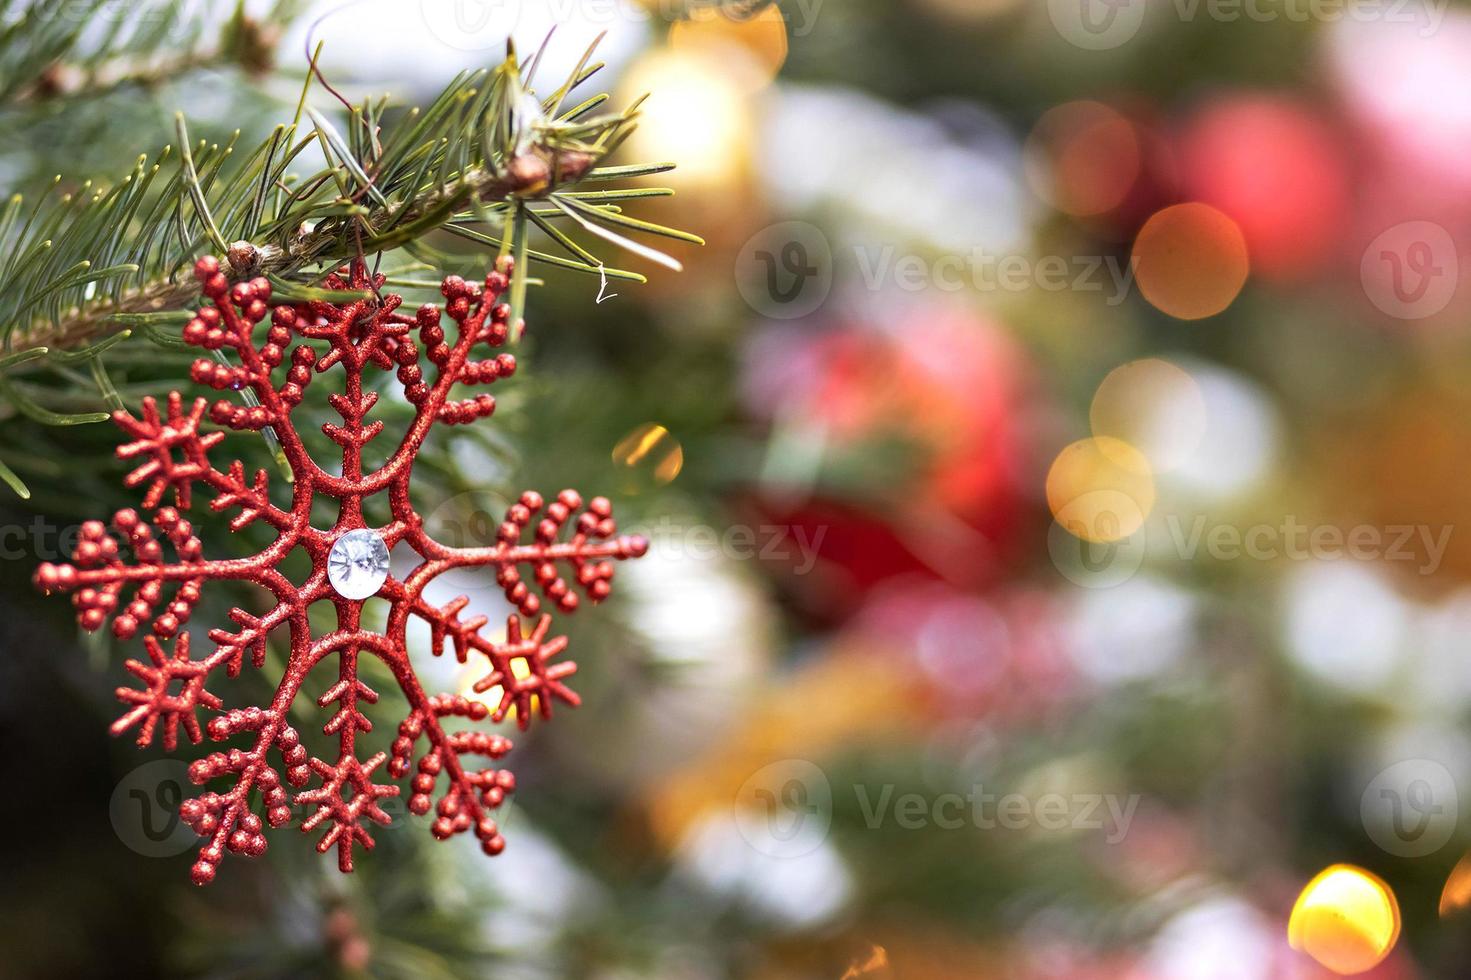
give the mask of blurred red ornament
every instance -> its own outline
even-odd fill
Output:
[[[194,783],[234,776],[230,790],[184,801],[179,813],[207,841],[191,874],[198,885],[211,881],[226,850],[257,856],[266,850],[262,819],[251,810],[252,792],[260,792],[267,822],[277,828],[293,818],[283,781],[299,789],[292,802],[312,809],[301,829],[326,828],[317,849],[337,847],[340,870],[352,871],[354,846],[374,847],[364,821],[391,822],[377,801],[400,794],[400,786],[374,782],[382,765],[394,780],[408,775],[421,737],[429,746],[418,759],[408,810],[424,815],[441,774],[448,783],[431,830],[440,840],[473,828],[487,854],[499,854],[505,843],[490,813],[515,786],[509,770],[466,768],[464,756],[503,757],[510,740],[480,731],[446,732],[449,718],[502,720],[511,711],[524,729],[534,702],[546,718],[554,698],[575,705],[578,699],[563,683],[576,667],[547,662],[566,646],[563,638],[548,639],[549,614],[523,632],[520,616],[539,617],[542,603],[521,578],[519,566],[530,566],[541,593],[567,613],[580,603],[556,565],[565,562],[591,602],[609,595],[613,560],[637,557],[647,549],[642,538],[618,538],[607,499],[590,500],[564,542],[563,530],[583,504],[576,492],[564,491],[550,504],[529,492],[510,508],[493,547],[449,548],[429,538],[409,499],[412,463],[434,423],[465,424],[490,415],[496,403],[489,394],[452,402],[454,385],[486,385],[515,371],[510,353],[472,361],[474,346],[501,347],[509,336],[509,307],[497,301],[508,285],[509,261],[487,276],[483,288],[450,276],[441,285],[457,335],[446,339],[438,306],[424,305],[411,317],[396,312],[402,297],[378,294],[384,280],[357,263],[326,279],[328,289],[372,291],[367,299],[270,305],[271,284],[260,278],[230,286],[217,261],[206,257],[195,268],[210,301],[183,329],[184,341],[211,351],[232,350],[240,366],[200,357],[190,371],[196,383],[254,394],[257,404],[242,407],[220,399],[207,412],[214,423],[240,431],[271,429],[293,474],[291,507],[283,510],[270,503],[265,471],[248,481],[241,461],[220,470],[207,457],[225,434],[199,432],[207,400],[186,407],[179,392],[169,394],[166,412],[146,398],[141,420],[119,411],[113,419],[134,440],[119,447],[117,456],[139,463],[124,482],[145,487],[151,522],[131,509],[85,525],[71,565],[42,565],[34,578],[40,589],[73,593],[81,626],[96,631],[111,618],[115,635],[127,640],[150,620],[152,635],[143,637],[150,661],[126,663],[146,686],[117,692],[130,709],[112,726],[114,734],[140,725],[139,745],[148,745],[162,721],[164,748],[175,749],[180,726],[194,743],[203,739],[196,710],[222,707],[203,684],[217,669],[235,677],[247,656],[262,668],[269,634],[284,624],[290,632],[290,658],[270,706],[224,711],[206,726],[215,741],[250,732],[250,748],[213,753],[189,767]],[[429,624],[436,655],[448,639],[461,663],[473,652],[485,656],[489,673],[475,690],[501,689],[497,708],[453,694],[427,695],[408,658],[404,636],[411,616]],[[444,572],[463,567],[491,568],[514,606],[504,643],[481,636],[487,617],[461,618],[465,597],[437,609],[423,599],[424,588]],[[215,651],[197,660],[185,629],[206,580],[248,581],[271,592],[277,605],[263,616],[231,610],[238,631],[210,630]],[[214,493],[212,510],[236,509],[232,531],[261,521],[279,535],[267,550],[243,560],[206,560],[191,522],[183,516],[196,484]],[[359,706],[379,697],[359,676],[358,656],[367,651],[389,667],[411,707],[389,752],[359,759],[354,737],[373,728]],[[337,365],[345,371],[344,391],[328,398],[344,422],[321,427],[343,451],[340,476],[313,461],[291,416],[315,374]],[[363,448],[383,431],[382,421],[365,421],[378,395],[363,388],[367,366],[395,371],[416,416],[384,465],[365,474]],[[340,741],[336,762],[311,757],[287,718],[310,671],[335,653],[339,678],[316,702],[337,709],[323,730]],[[335,606],[337,630],[314,638],[306,610],[320,600]],[[296,547],[309,554],[313,571],[299,586],[277,568]],[[401,580],[389,574],[388,553],[399,544],[416,552],[423,561]],[[317,494],[339,501],[337,522],[327,531],[310,525]],[[374,596],[387,600],[387,623],[379,633],[362,625],[363,601]],[[392,520],[376,530],[365,522],[364,502],[386,493]],[[290,351],[287,379],[278,389],[272,378],[294,336],[326,343],[324,356],[304,342]],[[415,329],[436,372],[433,382],[424,380]],[[253,327],[270,316],[265,346],[256,347]],[[266,757],[273,748],[280,754],[280,771]],[[177,505],[159,507],[170,490]],[[136,561],[122,559],[122,541]],[[534,523],[534,541],[521,541]]]
[[[1017,546],[1025,500],[1027,366],[1024,355],[1002,331],[956,307],[925,303],[904,313],[885,330],[859,325],[814,334],[786,328],[768,334],[753,345],[747,372],[747,399],[753,410],[800,434],[792,441],[822,454],[815,487],[768,487],[761,506],[766,518],[803,527],[826,563],[843,571],[843,602],[857,601],[875,583],[910,572],[973,586],[991,583]],[[873,458],[889,459],[891,464],[874,468]]]
[[[1316,110],[1284,96],[1232,96],[1206,105],[1187,123],[1179,139],[1178,156],[1184,195],[1219,209],[1236,222],[1246,240],[1254,274],[1276,281],[1297,281],[1320,270],[1337,255],[1344,239],[1350,202],[1350,178],[1340,134]]]

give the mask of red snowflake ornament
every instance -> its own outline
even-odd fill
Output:
[[[284,626],[289,636],[290,658],[271,704],[218,712],[204,726],[215,741],[244,735],[247,745],[208,755],[189,768],[195,784],[230,777],[230,788],[184,801],[180,816],[207,841],[191,874],[197,884],[210,882],[226,850],[257,856],[266,849],[262,818],[252,811],[252,794],[260,793],[266,821],[276,828],[292,820],[290,802],[307,807],[303,831],[323,830],[317,849],[337,848],[340,870],[352,871],[354,846],[374,847],[366,822],[391,822],[378,802],[401,788],[375,779],[412,776],[408,810],[417,815],[437,809],[431,832],[440,840],[473,829],[487,855],[500,853],[505,843],[490,814],[515,786],[509,770],[474,767],[468,757],[501,758],[512,746],[502,735],[445,729],[452,719],[502,721],[510,712],[524,729],[534,709],[547,718],[554,700],[579,703],[565,682],[575,665],[554,661],[566,638],[547,639],[552,620],[523,576],[524,567],[548,603],[569,614],[580,604],[570,580],[594,603],[610,594],[612,561],[641,556],[648,545],[639,537],[617,537],[609,501],[564,490],[551,504],[529,491],[510,507],[493,546],[451,549],[429,537],[408,496],[413,460],[435,422],[465,424],[490,415],[496,404],[491,394],[451,401],[454,385],[486,385],[515,372],[511,353],[472,360],[476,347],[500,348],[507,340],[509,308],[498,300],[507,287],[510,263],[504,260],[480,287],[451,276],[441,286],[457,336],[446,336],[439,307],[425,304],[412,317],[398,312],[402,297],[377,292],[383,282],[358,263],[327,278],[330,289],[372,290],[372,297],[339,303],[317,301],[271,306],[271,285],[260,278],[230,286],[216,259],[205,258],[194,269],[210,302],[183,329],[185,341],[211,351],[233,350],[239,366],[204,357],[192,365],[192,380],[220,390],[249,390],[258,404],[186,402],[172,391],[163,410],[145,398],[141,419],[119,411],[113,418],[130,439],[116,453],[136,465],[124,482],[145,488],[146,518],[131,509],[83,525],[73,564],[42,564],[34,579],[44,592],[71,592],[81,626],[96,631],[110,619],[114,634],[126,640],[147,624],[147,661],[127,661],[144,686],[117,692],[129,709],[112,727],[114,735],[138,726],[138,744],[148,746],[161,726],[164,748],[175,749],[180,727],[193,743],[202,741],[199,709],[216,713],[223,703],[204,686],[216,670],[235,677],[246,660],[263,667],[268,636]],[[488,669],[475,691],[502,690],[498,706],[452,694],[428,695],[406,655],[405,630],[412,618],[428,623],[436,655],[448,639],[458,660],[484,656]],[[247,480],[241,461],[219,469],[207,457],[225,433],[199,431],[206,414],[217,425],[244,431],[271,427],[294,476],[289,509],[271,503],[264,471]],[[514,607],[503,642],[485,637],[486,616],[463,618],[464,596],[438,608],[424,601],[424,588],[445,572],[468,567],[491,569]],[[236,628],[210,630],[214,651],[199,659],[185,628],[205,582],[216,578],[255,583],[273,594],[275,607],[259,617],[236,607],[229,614]],[[232,530],[262,521],[277,533],[274,543],[250,559],[208,560],[185,511],[196,486],[213,494],[211,509],[232,512]],[[390,751],[360,759],[355,738],[374,727],[360,707],[379,697],[358,675],[359,656],[377,656],[390,669],[411,706]],[[326,471],[310,456],[291,418],[313,376],[336,366],[344,369],[343,389],[328,398],[343,422],[321,428],[343,450],[340,474]],[[383,423],[366,418],[379,396],[363,387],[368,366],[394,371],[416,415],[386,463],[365,473],[363,447],[382,433]],[[316,702],[333,711],[323,730],[339,742],[336,762],[312,757],[286,718],[303,684],[320,661],[336,655],[339,679]],[[283,557],[297,547],[311,558],[312,574],[296,585],[277,569]],[[423,560],[401,580],[388,573],[388,552],[404,543]],[[325,531],[310,524],[311,505],[320,495],[338,501],[337,523]],[[381,633],[362,625],[363,602],[372,595],[388,601],[389,611]],[[307,607],[332,602],[337,629],[313,637]],[[364,501],[386,493],[391,521],[373,529],[364,520]],[[270,317],[263,346],[255,345],[255,326]],[[277,386],[272,373],[289,360],[284,382]]]

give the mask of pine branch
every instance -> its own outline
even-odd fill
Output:
[[[128,86],[151,86],[201,68],[234,65],[258,75],[271,68],[272,50],[281,26],[297,13],[301,0],[276,0],[260,19],[246,16],[242,0],[216,0],[182,5],[168,0],[135,0],[126,4],[110,0],[35,0],[18,4],[11,0],[0,0],[0,107],[14,111],[60,99],[98,98]]]
[[[600,168],[600,161],[633,127],[638,108],[591,117],[586,104],[554,115],[565,95],[598,69],[581,70],[544,103],[530,97],[513,51],[501,68],[461,75],[426,110],[406,112],[386,129],[380,124],[388,103],[369,101],[351,111],[344,137],[321,114],[311,113],[312,127],[283,126],[246,154],[229,145],[191,145],[181,118],[179,151],[167,148],[151,161],[140,159],[132,174],[105,191],[86,184],[64,195],[54,192],[29,209],[17,196],[0,213],[0,331],[6,350],[63,350],[97,342],[128,326],[152,327],[195,299],[186,269],[203,252],[221,252],[235,276],[268,275],[286,289],[306,283],[354,254],[401,248],[431,253],[419,240],[438,228],[489,238],[466,225],[525,227],[536,201],[574,202],[580,219],[631,227],[616,203],[628,192],[596,188],[601,181],[658,172],[667,166]],[[313,142],[321,148],[329,166],[309,175],[294,174],[290,167]],[[642,278],[587,262],[588,252],[576,246],[559,264],[589,272]],[[694,237],[639,221],[637,230],[698,241]]]

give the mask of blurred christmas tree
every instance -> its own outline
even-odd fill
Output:
[[[1463,976],[1470,830],[1455,793],[1467,784],[1466,396],[1471,230],[1470,13],[1455,4],[1220,4],[997,0],[691,0],[186,4],[0,3],[0,181],[22,198],[0,207],[0,472],[15,491],[0,501],[0,724],[19,807],[6,808],[3,941],[16,975],[659,977],[1211,980]],[[185,380],[190,359],[172,348],[203,252],[290,295],[312,296],[317,274],[362,252],[415,304],[450,272],[478,280],[496,254],[519,255],[516,303],[532,324],[492,428],[466,427],[417,459],[418,506],[439,541],[487,546],[519,488],[577,486],[618,499],[621,525],[653,542],[596,622],[574,631],[583,706],[516,746],[506,852],[493,860],[398,821],[349,877],[281,833],[262,862],[228,864],[205,893],[184,884],[196,838],[166,816],[185,794],[184,767],[104,739],[123,655],[76,638],[64,607],[35,599],[28,580],[38,560],[64,560],[81,518],[129,504],[101,415]],[[585,44],[602,31],[614,99],[587,98]],[[428,636],[410,639],[416,667],[463,692],[478,679],[429,654]],[[437,603],[463,591],[493,616],[499,585],[457,574]],[[263,541],[214,529],[213,553],[247,556]],[[248,467],[274,468],[274,445],[238,436]],[[230,707],[259,702],[266,683],[247,671]],[[508,33],[533,57],[501,66]],[[247,593],[194,613],[213,623]],[[384,398],[390,425],[410,408]]]

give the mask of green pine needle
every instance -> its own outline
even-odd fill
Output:
[[[122,400],[105,367],[125,338],[176,349],[175,327],[198,298],[191,265],[201,255],[234,256],[233,276],[268,276],[281,299],[320,298],[319,278],[352,257],[403,248],[420,259],[437,254],[422,239],[440,229],[517,256],[510,300],[519,316],[524,306],[531,264],[542,263],[593,275],[643,282],[638,273],[609,268],[588,244],[579,244],[553,221],[674,267],[674,261],[626,236],[632,232],[700,243],[698,236],[626,215],[620,204],[671,194],[665,188],[607,188],[605,182],[665,172],[669,163],[600,166],[609,148],[619,145],[636,124],[637,105],[621,112],[600,111],[602,96],[561,109],[578,85],[598,72],[593,45],[551,97],[537,98],[513,50],[498,68],[461,74],[426,107],[385,116],[387,100],[369,100],[337,119],[304,104],[291,126],[279,126],[254,147],[192,140],[183,115],[177,117],[177,145],[138,160],[131,171],[111,186],[69,185],[61,176],[33,202],[13,196],[0,210],[0,370],[54,368],[82,359],[90,366],[102,399],[115,408]],[[41,405],[48,388],[0,376],[0,402],[47,424],[77,424],[106,418],[104,413],[60,413]],[[565,257],[531,249],[527,240],[534,224]],[[327,163],[313,172],[301,167],[302,153],[315,144]],[[7,41],[0,37],[0,67],[6,63]]]

